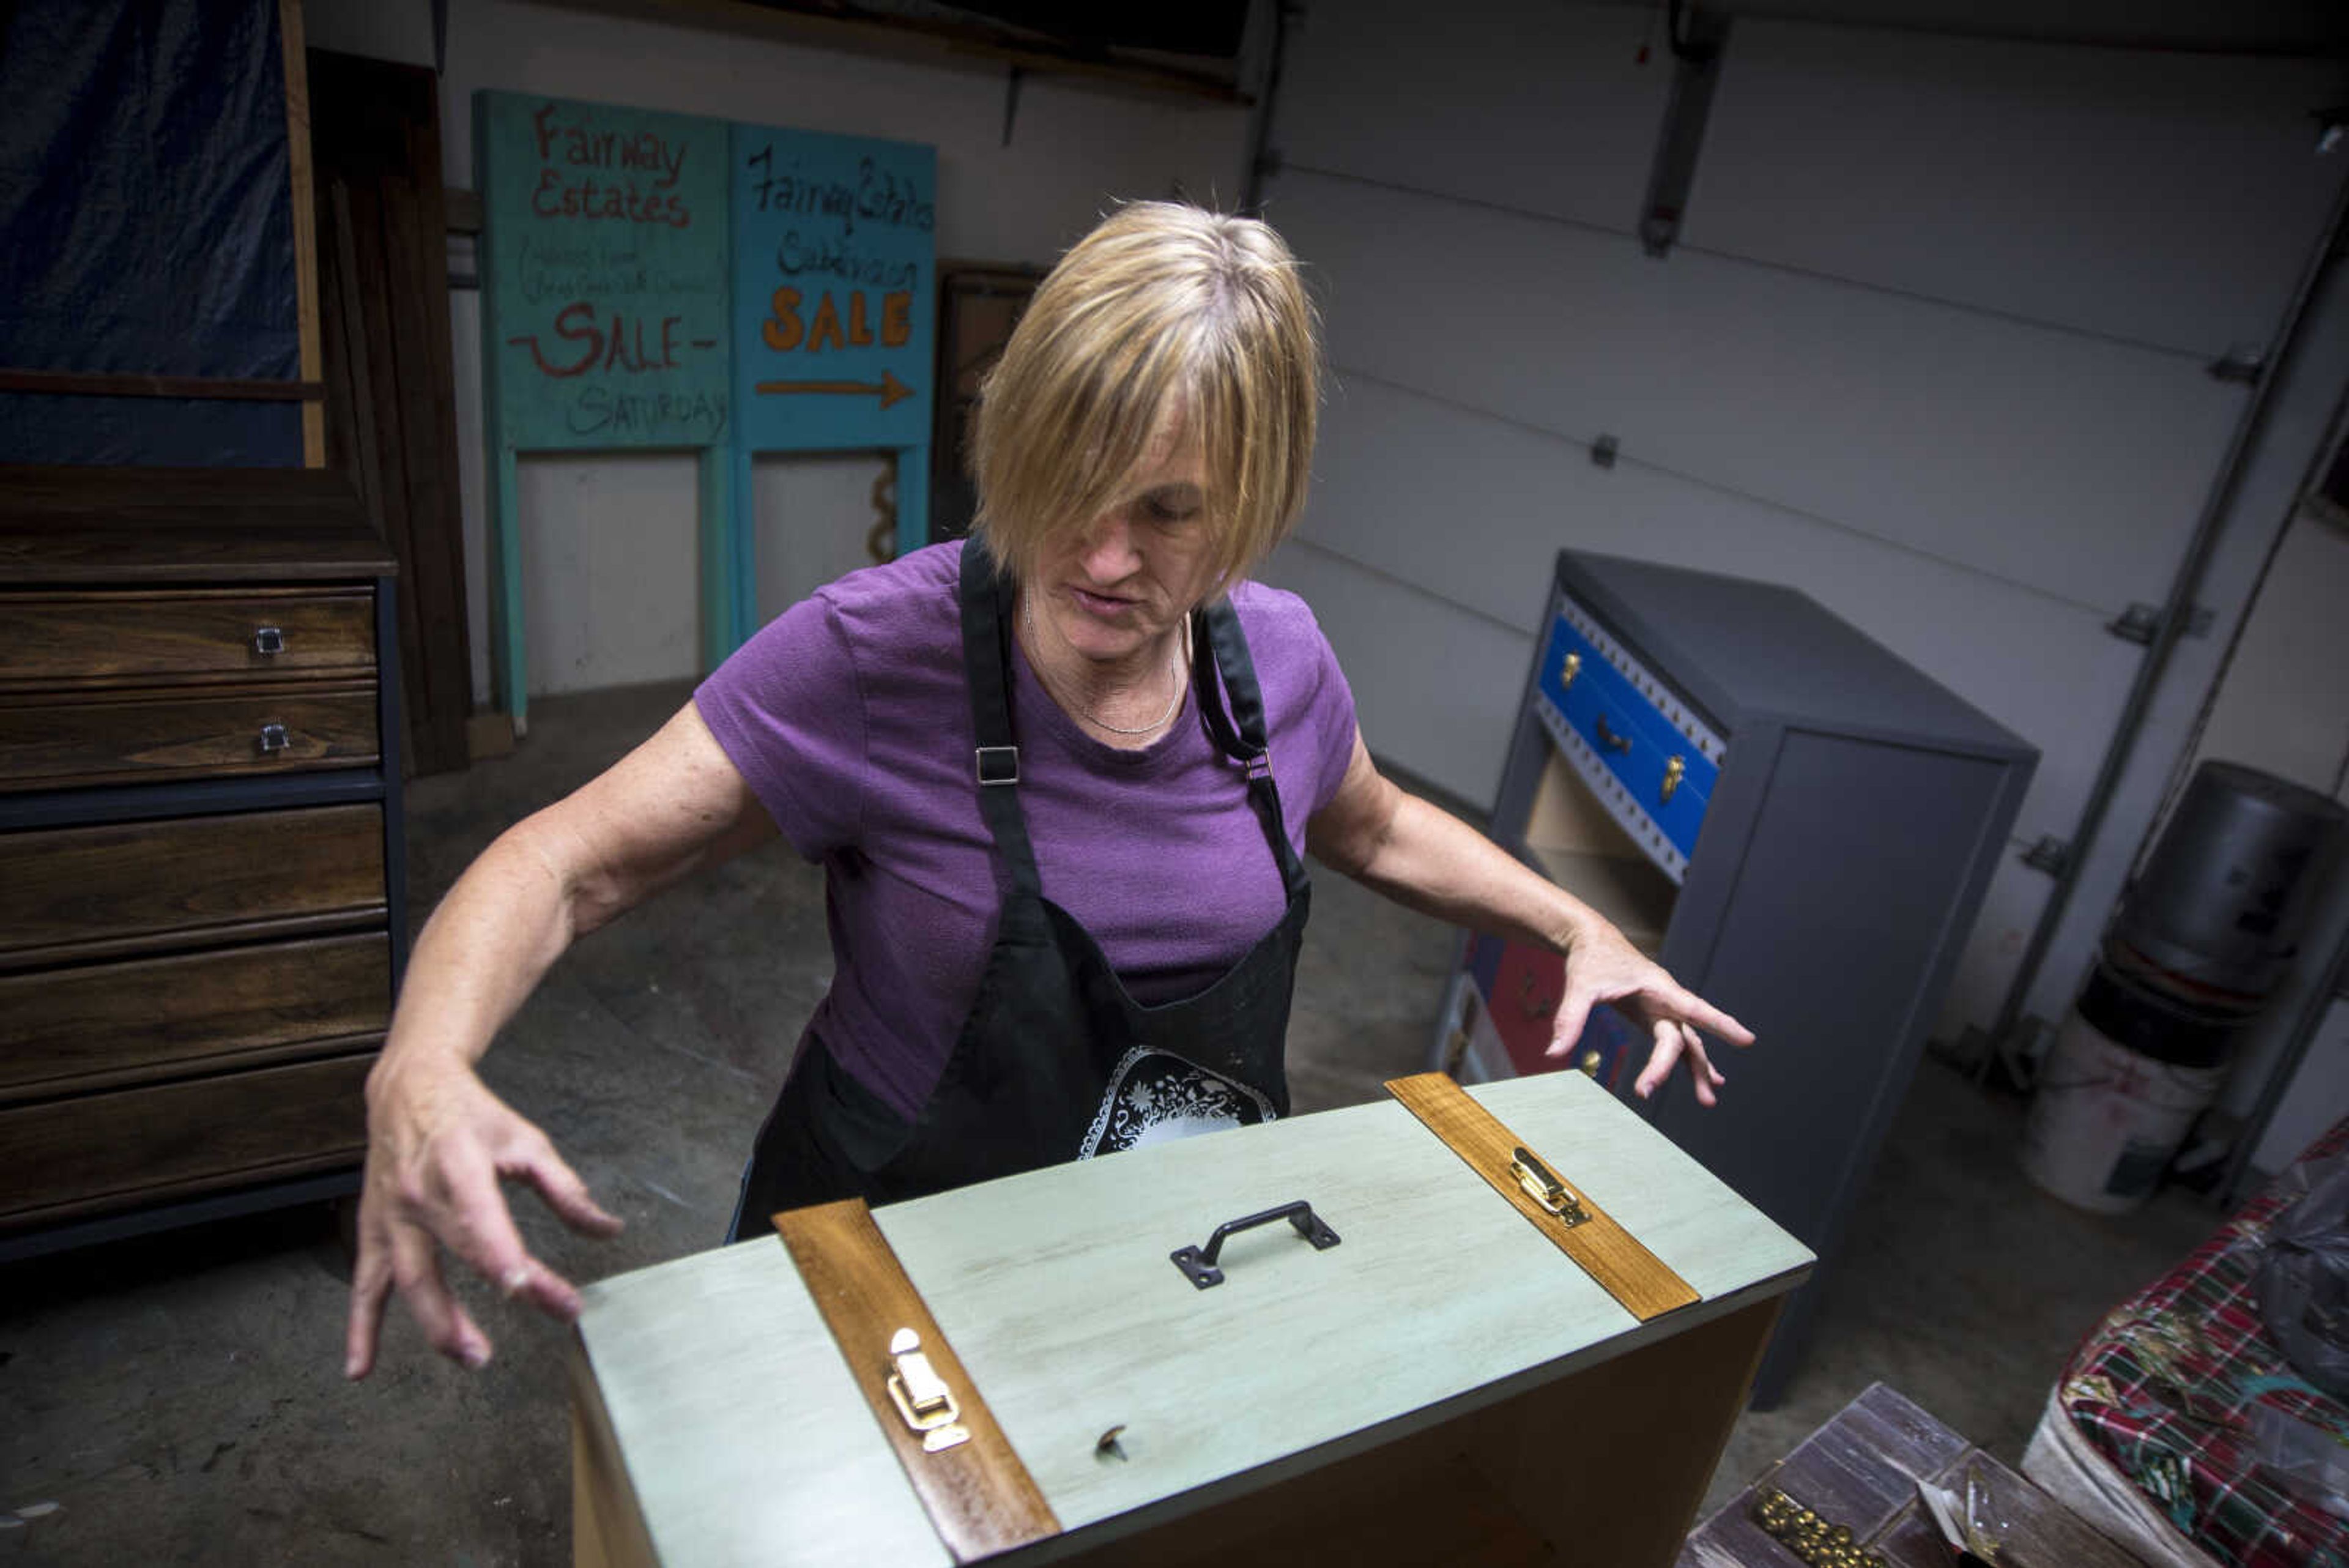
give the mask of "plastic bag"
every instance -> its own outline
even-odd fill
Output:
[[[2255,1458],[2289,1489],[2337,1518],[2349,1519],[2349,1450],[2337,1437],[2271,1405],[2257,1402],[2249,1407],[2248,1417]]]
[[[2304,1181],[2307,1192],[2272,1221],[2260,1269],[2258,1290],[2262,1315],[2271,1337],[2296,1370],[2311,1383],[2339,1398],[2349,1398],[2349,1154],[2293,1170],[2285,1179]]]

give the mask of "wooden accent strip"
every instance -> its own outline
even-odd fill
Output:
[[[316,469],[326,465],[324,389],[322,368],[311,116],[307,81],[302,0],[279,0],[280,38],[289,151],[289,180],[295,268],[298,369],[305,384],[319,388],[301,410],[305,468]]]
[[[322,401],[326,394],[324,382],[313,379],[282,379],[39,370],[8,368],[0,369],[0,392],[58,395],[99,395],[254,401]]]
[[[1060,1534],[1062,1528],[861,1199],[853,1199],[776,1214],[775,1224],[855,1380],[942,1541],[958,1563]],[[932,1366],[956,1395],[968,1441],[935,1454],[924,1452],[921,1437],[908,1428],[887,1394],[888,1345],[897,1329],[914,1328]]]
[[[1445,1073],[1430,1073],[1386,1082],[1385,1088],[1489,1184],[1577,1262],[1630,1313],[1643,1322],[1701,1300],[1697,1292],[1594,1203],[1566,1171],[1550,1167],[1578,1196],[1589,1220],[1568,1229],[1526,1193],[1509,1171],[1516,1148],[1526,1146]]]

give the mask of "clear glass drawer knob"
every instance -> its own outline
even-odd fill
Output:
[[[253,648],[255,654],[274,656],[285,651],[285,639],[282,628],[275,626],[263,626],[255,628],[253,637]]]
[[[281,722],[266,722],[261,727],[257,740],[258,749],[263,754],[273,754],[287,749],[290,744],[290,736],[285,725]]]

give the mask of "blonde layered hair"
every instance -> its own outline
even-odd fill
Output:
[[[1283,537],[1305,503],[1316,431],[1321,361],[1315,318],[1287,244],[1265,223],[1173,202],[1146,202],[1118,208],[1071,250],[1044,280],[982,389],[972,431],[969,462],[979,500],[973,532],[1021,580],[1032,577],[1055,539],[1108,509],[1174,421],[1204,453],[1213,581],[1217,591],[1247,574]]]

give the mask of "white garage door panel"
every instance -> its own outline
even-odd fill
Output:
[[[1333,363],[1584,441],[1611,431],[1628,455],[2106,610],[2161,595],[2245,394],[2168,356],[1773,269],[1691,254],[1651,262],[1634,244],[1572,227],[1300,174],[1283,178],[1290,236],[1307,259],[1321,258]]]
[[[1560,5],[1552,0],[1460,0],[1439,8],[1407,0],[1316,0],[1285,61],[1272,142],[1287,163],[1361,176],[1633,233],[1671,79],[1669,57],[1660,36],[1644,68],[1634,58],[1640,41],[1655,26],[1651,8]],[[1278,226],[1284,218],[1284,202],[1277,195],[1266,214]]]
[[[1785,23],[1739,21],[1725,56],[1683,233],[1687,244],[2214,357],[2234,345],[2262,346],[2274,330],[2302,258],[2321,229],[2338,175],[2337,160],[2316,157],[2311,112],[2341,101],[2340,70],[2319,63],[2037,46]]]
[[[2002,855],[1938,1018],[1931,1022],[1931,1038],[1954,1043],[1969,1024],[1987,1029],[1999,1015],[2006,992],[2018,970],[2022,953],[2054,889],[2053,877],[2022,864],[2019,849],[2012,846]]]
[[[1301,539],[1291,539],[1257,575],[1262,580],[1299,594],[1311,605],[1353,690],[1364,741],[1378,754],[1471,802],[1490,806],[1533,651],[1533,639],[1383,577]]]
[[[1350,382],[1333,398],[1325,422],[1314,493],[1299,529],[1305,541],[1481,616],[1533,631],[1543,610],[1555,552],[1568,546],[1795,586],[2042,749],[2044,757],[2015,832],[2023,836],[2071,831],[2143,650],[2108,636],[2097,618],[2060,601],[1630,463],[1602,471],[1573,445],[1373,384]],[[1385,748],[1404,764],[1428,771],[1452,742],[1409,723],[1387,732]],[[1505,705],[1491,744],[1497,748],[1515,713]],[[1495,678],[1514,696],[1523,677],[1519,670]]]

